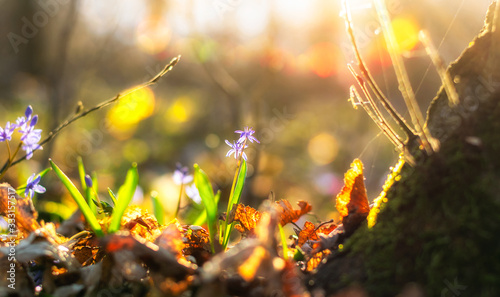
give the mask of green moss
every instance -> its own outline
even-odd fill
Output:
[[[430,156],[413,168],[406,166],[402,169],[400,181],[395,183],[387,193],[389,201],[381,211],[373,228],[358,230],[345,245],[346,252],[350,257],[361,256],[364,260],[363,264],[364,276],[356,281],[360,281],[371,296],[395,296],[407,283],[415,282],[422,286],[428,296],[438,296],[447,288],[447,284],[457,282],[467,288],[463,292],[463,296],[500,296],[500,284],[497,279],[500,274],[500,239],[500,197],[498,183],[500,175],[500,109],[496,100],[487,106],[483,106],[473,119],[468,119],[452,138],[453,140],[443,144],[439,153]],[[472,135],[481,139],[482,144],[477,146],[467,142],[467,137]]]

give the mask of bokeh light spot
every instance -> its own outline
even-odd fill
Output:
[[[325,165],[331,163],[336,157],[339,149],[337,140],[330,134],[326,133],[321,133],[310,139],[308,146],[308,152],[313,162],[319,165]]]
[[[107,119],[110,125],[110,129],[109,130],[112,135],[119,139],[126,139],[130,137],[135,130],[138,123],[142,120],[152,115],[155,104],[155,97],[153,91],[148,88],[143,88],[127,95],[119,99],[118,103],[111,108],[107,114]]]
[[[406,18],[400,17],[395,19],[391,22],[393,30],[401,52],[411,51],[419,43],[418,32],[419,34],[419,29],[415,21],[410,18]]]
[[[136,43],[139,48],[144,52],[148,54],[154,55],[164,51],[167,47],[171,38],[172,33],[168,26],[159,22],[155,20],[152,21],[146,20],[138,26],[136,33]]]
[[[336,73],[337,67],[340,65],[345,66],[338,61],[342,56],[342,55],[337,46],[333,44],[329,43],[317,43],[310,48],[307,53],[308,61],[308,65],[311,71],[312,71],[318,76],[323,78],[328,77]]]
[[[150,154],[150,149],[148,144],[144,141],[137,139],[133,139],[128,141],[127,141],[123,147],[122,151],[123,153],[123,157],[128,160],[126,161],[132,162],[141,163],[148,159],[148,158]]]
[[[208,134],[205,139],[205,142],[206,146],[213,149],[219,146],[220,142],[220,139],[218,135],[214,134]]]
[[[193,116],[194,112],[194,106],[192,100],[187,96],[183,96],[176,99],[172,105],[167,109],[165,116],[166,120],[171,123],[177,124],[186,122]]]

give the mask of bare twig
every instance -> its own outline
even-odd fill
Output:
[[[374,0],[375,7],[379,18],[386,42],[388,51],[391,58],[398,82],[400,91],[403,96],[405,102],[413,124],[420,138],[423,147],[428,154],[432,153],[434,150],[431,144],[432,137],[429,131],[424,125],[424,119],[421,111],[417,103],[404,63],[400,54],[399,46],[396,40],[387,10],[383,1],[381,0]]]
[[[367,101],[362,100],[360,95],[354,86],[351,86],[351,100],[356,99],[370,117],[377,125],[399,151],[402,152],[404,145],[403,141],[387,122],[381,113],[375,101],[371,95],[368,91],[361,77],[357,75],[351,65],[347,65],[349,69],[356,80],[367,100]]]
[[[391,116],[397,123],[409,138],[412,139],[416,137],[415,133],[411,127],[407,125],[405,121],[399,114],[392,105],[382,92],[378,86],[365,65],[364,61],[361,56],[357,43],[355,39],[352,27],[352,22],[349,8],[346,0],[343,0],[343,4],[345,13],[345,18],[347,31],[353,47],[358,64],[358,66],[369,87],[371,88],[376,97],[381,103],[387,111]]]
[[[71,116],[57,127],[51,131],[45,139],[41,141],[39,145],[41,146],[50,141],[62,130],[77,120],[91,113],[107,106],[117,101],[121,98],[156,83],[165,75],[172,70],[172,68],[176,65],[180,58],[180,55],[171,60],[165,67],[162,71],[158,73],[155,77],[150,80],[131,89],[125,93],[121,94],[120,93],[113,97],[95,106],[80,113],[76,113]],[[9,165],[12,166],[26,159],[26,155],[22,156],[15,161]],[[4,171],[8,165],[7,161],[3,166],[0,172]]]
[[[444,62],[438,52],[436,48],[430,39],[427,33],[423,31],[419,31],[419,38],[424,46],[426,51],[435,67],[440,77],[445,90],[448,96],[450,106],[457,106],[459,103],[459,97],[452,80],[450,74],[446,71],[446,67]]]

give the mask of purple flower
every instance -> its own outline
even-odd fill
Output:
[[[240,135],[240,137],[237,142],[239,143],[243,143],[247,140],[253,143],[254,141],[258,143],[261,143],[253,136],[252,135],[256,132],[250,127],[245,127],[243,131],[241,130],[236,130],[235,133],[239,133]]]
[[[41,140],[41,129],[30,129],[27,134],[24,134],[21,139],[23,143],[22,149],[26,152],[26,159],[31,159],[35,150],[43,150],[42,146],[37,143]]]
[[[1,128],[0,126],[0,142],[6,141],[10,141],[12,139],[11,136],[15,129],[15,124],[14,126],[9,122],[7,122],[5,128]]]
[[[196,189],[196,185],[193,183],[194,184],[187,185],[185,188],[186,195],[192,200],[196,203],[199,204],[201,203],[201,197],[197,188]]]
[[[26,124],[32,119],[31,117],[33,113],[33,110],[30,104],[25,111],[25,116],[23,117],[18,117],[18,120],[17,118],[15,126],[19,128],[25,128]],[[21,133],[25,134],[22,132],[21,132]],[[35,123],[36,125],[36,120]]]
[[[41,134],[42,129],[34,129],[34,127],[36,124],[38,120],[38,116],[36,114],[31,120],[31,121],[28,126],[28,124],[27,122],[22,125],[19,129],[19,131],[22,135],[20,140],[24,142],[26,138],[31,137],[33,133],[37,134]]]
[[[176,170],[174,171],[173,178],[174,183],[178,185],[187,184],[193,181],[193,176],[189,174],[189,169],[186,167],[182,167],[181,163],[177,163],[176,166]]]
[[[84,178],[86,186],[89,188],[92,188],[93,186],[93,182],[91,177],[87,174]]]
[[[42,186],[37,183],[39,183],[41,178],[39,174],[35,179],[35,174],[33,174],[28,178],[27,185],[25,191],[25,196],[29,196],[31,200],[32,199],[35,192],[40,193],[45,193],[46,189]]]
[[[33,110],[30,104],[25,111],[25,115],[27,119],[30,119],[33,112]]]
[[[226,157],[231,156],[233,153],[236,160],[240,156],[240,154],[245,161],[247,160],[247,157],[245,153],[243,152],[244,148],[246,148],[249,146],[245,145],[243,148],[243,143],[241,143],[234,141],[231,143],[227,140],[225,140],[226,144],[232,148],[227,152]]]

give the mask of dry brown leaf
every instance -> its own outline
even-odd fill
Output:
[[[20,232],[17,235],[17,239],[25,238],[32,232],[41,227],[37,221],[38,214],[33,205],[32,200],[28,197],[23,198],[16,194],[15,190],[7,183],[2,183],[0,186],[0,215],[4,216],[6,221],[15,225],[17,227],[12,229],[13,233]]]
[[[211,254],[211,250],[208,232],[203,228],[199,226],[190,225],[186,225],[182,227],[183,241],[184,245],[183,254],[186,255],[197,255],[206,256]]]
[[[98,240],[93,233],[90,232],[81,238],[76,242],[71,250],[73,255],[78,261],[83,266],[93,265],[101,260],[104,254],[99,244]]]
[[[350,234],[358,227],[361,222],[365,220],[369,213],[370,209],[364,184],[363,169],[363,164],[359,159],[355,159],[351,165],[351,167],[346,173],[344,177],[344,186],[340,193],[337,196],[336,203],[336,207],[340,214],[346,233]]]
[[[307,261],[305,269],[310,272],[317,268],[321,262],[332,252],[329,250],[323,250],[323,251],[316,253]]]
[[[323,224],[317,227],[312,223],[308,221],[306,221],[302,230],[299,232],[297,246],[301,247],[305,243],[308,241],[312,241],[315,243],[310,246],[314,249],[317,244],[316,242],[320,240],[319,234],[327,235],[337,227],[335,224]]]
[[[232,209],[227,219],[228,224],[235,222],[239,223],[235,225],[235,228],[242,233],[246,235],[254,233],[254,230],[261,217],[261,213],[250,206],[246,206],[242,204],[238,204],[237,206]]]
[[[280,219],[279,225],[283,226],[292,222],[296,222],[301,216],[311,211],[312,207],[308,202],[304,201],[300,201],[297,203],[301,209],[297,210],[294,210],[290,203],[286,200],[281,200],[276,203],[278,207],[278,212]]]
[[[239,204],[234,206],[227,218],[227,223],[237,222],[235,228],[246,236],[255,233],[255,229],[263,214],[252,207]],[[303,215],[311,211],[312,207],[308,202],[302,201],[298,202],[300,209],[294,209],[287,200],[280,200],[275,203],[277,213],[279,220],[279,224],[283,226],[291,222],[295,222]]]
[[[125,211],[121,219],[121,230],[125,230],[129,231],[132,235],[140,237],[152,242],[161,234],[161,230],[159,225],[155,217],[147,211],[137,206],[129,206]],[[106,217],[101,220],[100,224],[104,228],[110,224],[111,217]]]

